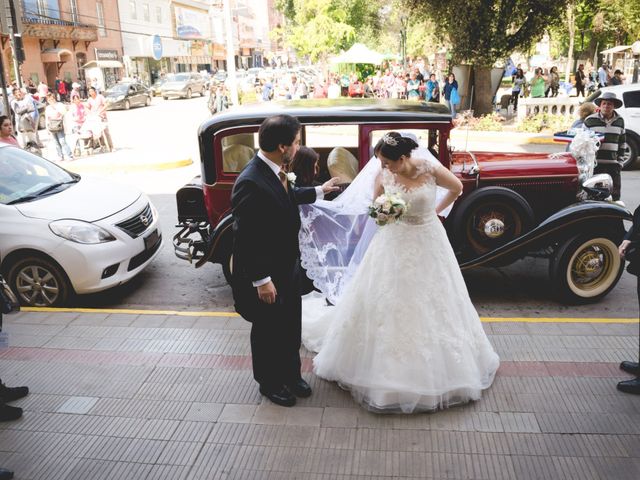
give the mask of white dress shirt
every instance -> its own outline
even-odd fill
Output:
[[[281,170],[281,167],[266,157],[262,151],[258,150],[257,156],[269,166],[269,167],[274,173],[278,179],[281,182],[279,174]],[[252,283],[254,287],[258,287],[266,284],[271,281],[271,277],[267,277],[253,282]],[[324,198],[324,193],[321,186],[315,187],[316,195],[316,200],[320,200]]]

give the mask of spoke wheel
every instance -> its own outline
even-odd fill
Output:
[[[519,214],[513,206],[507,203],[495,202],[490,201],[478,205],[469,212],[465,220],[466,239],[473,252],[478,255],[486,253],[500,246],[505,244],[521,235],[524,231],[524,227],[523,220]]]
[[[67,279],[58,266],[47,260],[36,257],[29,257],[15,263],[10,270],[8,277],[12,288],[17,295],[22,305],[42,307],[60,306],[66,303],[71,289]]]
[[[578,302],[595,301],[605,296],[616,284],[622,273],[624,265],[618,253],[617,243],[608,238],[580,236],[568,241],[559,248],[551,262],[550,269],[551,278],[555,291],[562,298],[571,302]]]

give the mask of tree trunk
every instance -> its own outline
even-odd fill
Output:
[[[573,68],[573,56],[575,36],[575,31],[576,27],[575,22],[575,2],[571,1],[567,7],[567,21],[569,37],[569,43],[567,64],[565,70],[565,82],[570,82],[570,78],[571,72]]]
[[[493,113],[493,91],[491,83],[491,67],[483,67],[474,65],[474,77],[473,102],[472,107],[474,111],[474,116],[478,117],[482,115]],[[470,90],[468,94],[472,94]]]

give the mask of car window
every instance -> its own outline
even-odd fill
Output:
[[[166,77],[168,81],[178,82],[182,82],[190,80],[189,79],[189,75],[185,74],[170,74]]]
[[[359,130],[358,125],[306,125],[304,129],[303,141],[304,145],[315,150],[319,157],[319,173],[316,180],[321,183],[332,177],[341,177],[341,183],[350,183],[359,171]]]
[[[240,173],[244,168],[255,155],[258,147],[258,132],[253,133],[241,133],[228,135],[222,138],[222,147],[223,169],[224,173]]]
[[[640,90],[638,91],[629,91],[623,93],[623,101],[625,108],[640,108]]]
[[[7,204],[35,194],[53,185],[73,181],[74,177],[69,173],[52,163],[40,157],[15,147],[0,147],[0,203]]]
[[[408,136],[416,140],[420,147],[427,148],[437,158],[439,158],[440,131],[436,129],[402,129],[398,131],[404,136]],[[370,155],[373,156],[373,150],[380,139],[391,130],[375,130],[371,133],[370,148]]]

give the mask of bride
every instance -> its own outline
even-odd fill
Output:
[[[375,146],[375,155],[356,180],[332,205],[311,206],[302,211],[303,227],[300,234],[303,265],[322,293],[308,296],[303,300],[302,340],[307,348],[318,353],[313,362],[315,375],[337,383],[367,409],[378,412],[405,412],[432,411],[479,399],[482,391],[491,385],[500,361],[485,335],[478,315],[470,299],[456,259],[443,226],[437,215],[449,207],[463,190],[461,182],[415,141],[396,132],[389,132]],[[397,222],[378,227],[363,214],[363,207],[384,192],[401,196],[408,205],[407,211]],[[446,191],[438,201],[436,190]],[[369,182],[369,192],[363,191]]]

